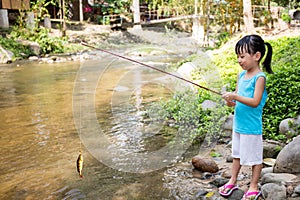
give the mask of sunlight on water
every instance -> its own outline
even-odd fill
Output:
[[[42,64],[31,62],[24,62],[19,65],[13,64],[0,66],[0,144],[1,148],[0,167],[0,199],[85,199],[136,199],[150,197],[154,199],[161,199],[167,196],[168,192],[162,188],[162,170],[157,171],[146,174],[134,174],[122,172],[106,166],[97,160],[83,147],[84,164],[83,179],[80,179],[77,173],[75,164],[80,148],[80,140],[74,123],[72,107],[72,97],[76,75],[81,63],[70,62],[66,63]],[[168,139],[161,134],[155,135],[156,139],[148,140],[154,130],[146,126],[149,122],[145,115],[145,106],[154,101],[169,97],[170,93],[169,89],[153,84],[146,84],[137,91],[130,93],[129,86],[125,84],[114,87],[114,81],[120,82],[120,74],[129,69],[133,69],[132,64],[116,62],[105,74],[99,82],[96,91],[96,110],[99,123],[114,145],[121,148],[128,153],[150,151],[164,145]],[[126,93],[125,97],[130,97],[129,103],[130,107],[123,107],[120,101],[120,107],[115,106],[112,112],[111,107],[111,101],[113,94],[122,101],[122,93]],[[146,76],[152,76],[150,71],[146,70]],[[136,80],[135,85],[145,79]],[[100,60],[95,60],[95,64],[99,65]],[[103,63],[110,61],[102,58]],[[117,160],[121,166],[123,160]]]

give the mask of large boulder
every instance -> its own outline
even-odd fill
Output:
[[[222,125],[222,129],[232,131],[233,125],[233,121],[234,115],[230,114],[226,119],[224,123]]]
[[[276,141],[270,140],[265,140],[263,143],[263,157],[266,158],[276,158],[281,150],[283,149],[284,145],[281,143]]]
[[[41,51],[41,47],[40,47],[39,43],[25,40],[18,40],[16,41],[22,44],[22,45],[29,46],[30,50],[32,51],[33,55],[37,56],[40,55]]]
[[[300,135],[299,135],[291,142],[284,147],[280,152],[277,157],[274,167],[274,170],[272,170],[276,173],[290,173],[295,174],[300,173]]]
[[[215,102],[210,100],[207,100],[203,101],[201,105],[204,111],[205,110],[211,110],[216,108],[218,104]]]
[[[273,183],[270,183],[263,185],[261,189],[263,198],[265,199],[274,200],[272,199],[281,200],[286,200],[286,187],[282,185]]]
[[[262,184],[273,183],[280,184],[284,183],[283,184],[290,182],[297,181],[297,176],[293,174],[283,173],[267,173],[263,175],[261,181]]]
[[[289,139],[298,133],[299,133],[300,117],[299,115],[298,118],[289,118],[285,119],[280,122],[279,129],[280,133],[285,134],[288,139]]]
[[[204,172],[217,173],[215,172],[219,171],[219,167],[218,166],[214,160],[210,158],[204,158],[200,156],[196,156],[192,158],[192,164],[196,169],[201,171]]]
[[[4,64],[12,62],[13,55],[14,55],[13,53],[5,49],[1,46],[0,47],[0,64]]]

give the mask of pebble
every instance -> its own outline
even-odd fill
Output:
[[[300,195],[300,185],[296,186],[294,191],[296,191],[294,192]]]

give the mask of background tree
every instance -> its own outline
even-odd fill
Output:
[[[141,29],[140,20],[140,7],[139,0],[133,0],[132,6],[133,8],[133,12],[134,28],[136,28]]]
[[[243,0],[243,15],[245,30],[243,30],[247,33],[253,33],[255,32],[254,27],[252,12],[252,7],[251,0]]]

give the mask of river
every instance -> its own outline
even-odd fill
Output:
[[[147,106],[154,102],[170,98],[176,89],[175,80],[159,72],[98,52],[92,52],[91,59],[78,62],[65,62],[43,63],[24,61],[0,66],[0,143],[1,149],[0,164],[0,199],[139,199],[170,199],[170,192],[163,184],[164,171],[171,165],[182,159],[180,149],[173,154],[170,150],[166,154],[159,151],[171,140],[176,129],[162,125],[162,121],[157,118],[156,111],[147,114]],[[168,63],[176,62],[181,58],[176,55],[162,55],[158,54],[144,58],[138,56],[134,57],[164,70]],[[80,150],[84,158],[83,178],[79,178],[76,168],[76,161]]]

